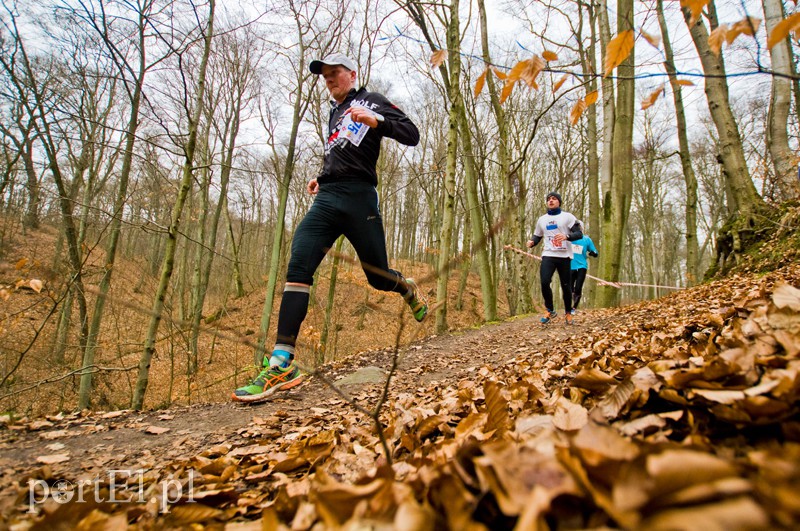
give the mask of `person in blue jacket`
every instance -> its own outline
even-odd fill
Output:
[[[571,242],[572,246],[571,274],[572,300],[572,312],[575,313],[582,295],[582,289],[587,274],[588,264],[587,256],[598,257],[598,252],[592,239],[587,234],[583,233],[583,237],[577,240]],[[578,221],[581,226],[583,231],[583,221]]]

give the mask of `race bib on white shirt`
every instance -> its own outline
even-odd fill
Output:
[[[553,251],[558,250],[567,250],[567,244],[570,243],[566,240],[562,240],[561,245],[557,244],[554,240],[554,236],[548,235],[545,240],[545,250]]]
[[[345,139],[355,146],[359,146],[361,142],[366,135],[370,127],[365,124],[352,121],[350,114],[348,113],[343,120],[339,134],[339,138]]]

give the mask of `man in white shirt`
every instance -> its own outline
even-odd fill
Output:
[[[557,316],[554,306],[551,284],[553,275],[557,270],[561,287],[565,309],[566,324],[572,324],[574,318],[571,314],[572,306],[572,293],[570,288],[572,249],[570,242],[578,240],[583,237],[580,225],[576,217],[570,213],[561,210],[562,198],[557,192],[550,192],[546,197],[547,213],[538,219],[535,228],[533,238],[527,242],[527,247],[532,248],[541,241],[545,242],[540,272],[541,288],[547,313],[539,320],[543,324],[547,324]]]

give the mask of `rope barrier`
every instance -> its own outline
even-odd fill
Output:
[[[629,283],[623,282],[615,282],[609,281],[587,274],[586,277],[595,280],[600,285],[613,287],[619,289],[623,287],[650,287],[660,289],[682,290],[686,288],[680,287],[666,286],[650,284]],[[504,249],[513,251],[524,256],[532,258],[541,261],[541,257],[522,250],[510,245],[505,245]]]

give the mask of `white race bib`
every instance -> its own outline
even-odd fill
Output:
[[[551,251],[562,250],[566,250],[567,248],[566,246],[567,240],[562,240],[560,245],[556,244],[554,240],[554,236],[547,236],[545,240],[545,250]]]
[[[350,114],[348,113],[344,118],[340,129],[339,138],[343,138],[347,140],[355,146],[359,146],[361,142],[366,135],[370,127],[365,124],[352,121]]]

